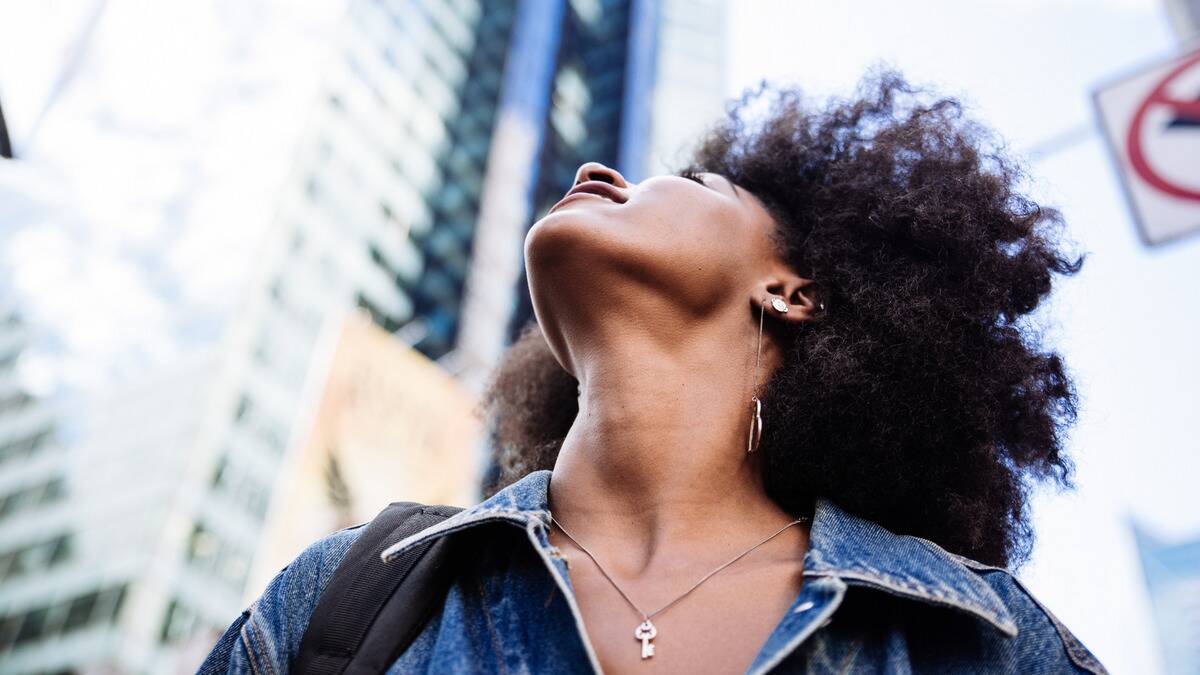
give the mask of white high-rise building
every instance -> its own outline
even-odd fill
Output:
[[[67,498],[68,491],[66,449],[57,439],[54,409],[29,393],[19,374],[20,360],[30,341],[32,332],[8,297],[0,301],[0,653],[41,639],[45,631],[56,626],[81,627],[106,621],[110,606],[120,602],[120,589],[115,589],[103,598],[65,598],[56,604],[38,603],[28,611],[11,611],[26,599],[45,596],[45,582],[77,557],[78,547]],[[103,609],[94,607],[102,599],[106,604]]]

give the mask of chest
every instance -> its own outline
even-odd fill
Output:
[[[578,561],[571,563],[570,577],[587,636],[605,673],[636,673],[640,675],[686,672],[745,672],[789,609],[800,590],[802,580],[800,563],[784,561],[722,571],[652,618],[654,639],[643,640],[648,631],[638,629],[642,619],[594,567]],[[682,574],[649,579],[623,589],[646,612],[655,612],[692,586],[700,575]],[[654,654],[644,659],[643,652]]]
[[[861,635],[843,632],[851,628],[837,617],[827,629],[827,620],[840,606],[845,585],[826,578],[799,579],[799,566],[754,566],[740,571],[732,567],[711,578],[677,604],[653,618],[658,631],[654,639],[655,657],[641,660],[642,642],[633,635],[641,619],[599,575],[585,572],[582,564],[541,556],[525,541],[511,547],[495,543],[478,548],[479,554],[453,584],[445,600],[410,647],[388,669],[390,675],[419,672],[536,673],[594,673],[589,646],[602,672],[644,675],[681,672],[744,673],[755,660],[767,659],[776,665],[769,672],[839,673],[850,663],[874,672],[891,672],[873,667],[887,661],[865,645]],[[690,576],[663,586],[634,587],[626,591],[655,610],[697,581]]]

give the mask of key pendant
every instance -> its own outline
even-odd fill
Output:
[[[641,655],[641,659],[647,659],[653,657],[655,648],[651,641],[657,634],[657,629],[648,619],[635,628],[635,638],[642,642]]]

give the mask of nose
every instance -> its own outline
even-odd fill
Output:
[[[576,174],[574,186],[586,181],[599,181],[607,183],[623,189],[628,188],[628,185],[623,176],[617,171],[597,162],[587,162],[578,169]]]

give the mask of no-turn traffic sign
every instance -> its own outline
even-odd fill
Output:
[[[1143,240],[1150,245],[1160,244],[1200,230],[1200,46],[1178,56],[1155,64],[1096,91],[1094,98],[1110,148],[1114,155]]]

